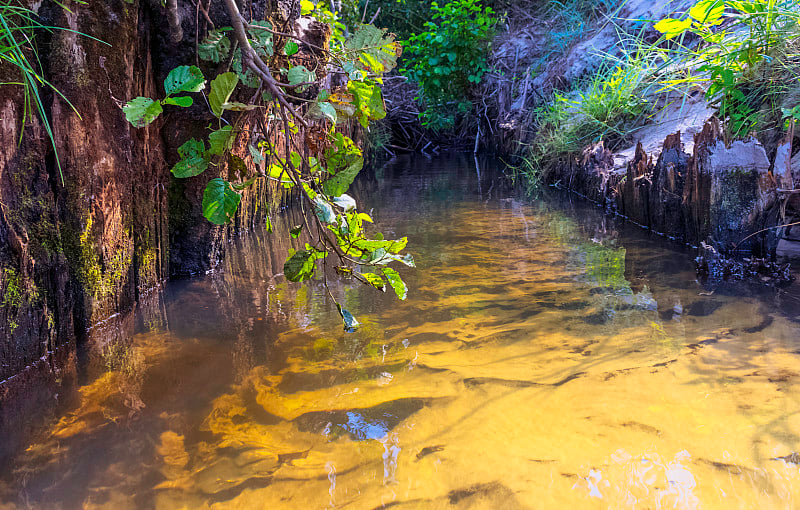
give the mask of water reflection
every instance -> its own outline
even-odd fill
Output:
[[[404,303],[351,282],[341,282],[333,291],[364,325],[357,333],[347,334],[319,284],[300,286],[276,278],[286,250],[257,235],[225,261],[226,271],[170,285],[163,300],[138,316],[139,334],[120,350],[106,353],[108,370],[81,388],[79,402],[0,479],[0,508],[381,508],[731,508],[796,508],[800,502],[800,472],[791,454],[800,450],[799,343],[795,289],[722,286],[711,295],[697,282],[689,255],[637,230],[626,229],[586,205],[565,200],[528,202],[493,177],[489,162],[481,162],[481,186],[471,157],[445,160],[399,161],[381,169],[381,178],[359,181],[355,193],[376,208],[372,215],[386,235],[408,234],[420,269],[406,273],[412,293]]]

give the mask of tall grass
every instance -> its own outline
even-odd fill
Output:
[[[25,7],[8,3],[0,3],[0,62],[6,62],[16,69],[20,81],[10,81],[0,82],[0,86],[21,86],[24,93],[22,127],[20,131],[20,142],[26,124],[34,114],[38,115],[43,125],[53,149],[62,184],[65,183],[51,123],[48,119],[40,88],[47,87],[59,96],[79,115],[73,105],[57,88],[43,77],[43,69],[36,43],[37,36],[43,31],[64,30],[77,33],[101,42],[99,40],[73,30],[43,24],[35,12]],[[64,8],[60,3],[55,2]]]
[[[780,134],[785,123],[800,120],[800,0],[750,0],[746,2],[728,2],[704,0],[675,21],[692,20],[689,28],[675,34],[666,34],[653,44],[645,43],[642,34],[627,35],[621,28],[618,32],[619,48],[623,48],[622,55],[602,54],[599,69],[588,78],[573,84],[571,91],[554,93],[550,102],[535,109],[532,117],[535,133],[534,140],[526,147],[521,170],[531,181],[547,178],[546,171],[567,157],[574,157],[584,146],[602,139],[611,150],[630,141],[638,128],[648,123],[660,108],[675,101],[683,101],[697,91],[702,91],[725,125],[727,139],[746,137],[752,134]],[[709,22],[701,19],[703,12],[725,5],[724,16]]]

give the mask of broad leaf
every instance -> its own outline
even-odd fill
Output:
[[[204,89],[205,85],[205,79],[201,70],[195,66],[179,66],[170,71],[164,82],[164,86],[167,97],[177,93],[185,92],[196,93]]]
[[[301,6],[301,16],[305,16],[311,13],[316,7],[314,3],[315,2],[313,2],[309,0],[301,0],[300,4]]]
[[[337,121],[337,114],[336,110],[333,105],[329,102],[318,102],[313,104],[309,110],[309,116],[313,118],[326,118],[330,120],[334,125]]]
[[[232,148],[233,140],[233,126],[227,125],[218,130],[213,131],[209,136],[209,142],[210,146],[209,151],[209,155],[220,155]]]
[[[325,163],[329,172],[335,176],[322,183],[323,190],[326,194],[333,197],[338,196],[346,192],[363,166],[363,159],[361,151],[350,138],[339,133],[334,134],[334,143],[330,148],[325,151]]]
[[[400,300],[405,300],[407,297],[408,289],[405,283],[400,276],[398,272],[393,269],[384,266],[381,270],[391,286]]]
[[[698,22],[707,26],[712,26],[722,23],[721,19],[725,9],[725,2],[722,0],[701,0],[690,9],[689,15]]]
[[[202,205],[204,216],[211,222],[217,225],[222,225],[228,222],[235,214],[241,199],[241,195],[233,190],[230,183],[220,178],[216,178],[209,181],[204,192]]]
[[[368,128],[369,120],[378,120],[383,119],[386,115],[384,103],[381,90],[377,83],[370,81],[361,82],[350,80],[347,86],[348,91],[354,95],[354,103],[356,107],[358,119],[364,128]]]
[[[232,72],[228,72],[218,75],[211,83],[211,91],[208,98],[213,114],[218,117],[221,117],[223,110],[223,106],[229,99],[239,81],[238,76]]]
[[[178,150],[181,160],[172,167],[171,172],[176,178],[186,178],[195,176],[200,174],[206,170],[208,166],[208,161],[204,158],[205,147],[203,142],[192,138],[179,147]]]
[[[168,97],[163,100],[162,103],[172,105],[183,107],[189,107],[193,105],[193,101],[192,97],[187,96],[175,97],[177,98]]]
[[[295,54],[299,51],[299,47],[297,43],[293,41],[289,41],[285,44],[284,48],[284,52],[286,56],[291,56]]]
[[[375,250],[382,249],[392,254],[396,254],[403,250],[407,245],[408,241],[406,237],[404,237],[398,240],[376,240],[360,239],[353,242],[353,246],[364,251],[370,252]]]
[[[231,47],[230,40],[225,36],[223,32],[219,30],[210,31],[206,38],[198,45],[198,56],[202,59],[218,63],[228,56]]]
[[[327,257],[327,252],[322,252],[313,248],[306,244],[306,250],[302,250],[295,252],[290,251],[290,256],[286,261],[284,265],[284,275],[289,281],[296,282],[300,282],[312,278],[314,274],[316,260]]]
[[[252,145],[249,145],[248,148],[254,164],[259,165],[264,162],[264,157],[260,150]]]
[[[251,111],[259,108],[259,105],[250,104],[246,104],[238,102],[227,102],[222,105],[222,110],[241,111]]]
[[[378,73],[388,72],[395,68],[398,58],[402,52],[402,46],[395,39],[394,34],[387,34],[386,29],[379,29],[372,25],[361,25],[356,29],[354,35],[344,44],[348,51],[359,53],[361,63],[371,70]]]
[[[316,75],[312,72],[302,65],[297,65],[288,70],[287,77],[290,85],[297,85],[303,83],[310,83],[316,81]],[[302,92],[309,86],[304,85],[296,88],[297,92]]]
[[[344,210],[347,211],[356,210],[357,205],[354,199],[348,195],[342,194],[343,195],[333,198],[333,203]]]
[[[272,24],[267,21],[253,21],[249,29],[249,33],[252,38],[251,45],[259,56],[272,56],[274,51],[273,48],[273,34],[267,30],[261,30],[255,27],[261,26],[272,30]]]
[[[154,121],[163,111],[161,103],[150,98],[146,97],[137,97],[126,104],[123,108],[126,118],[133,126],[140,128],[148,125]]]
[[[361,277],[369,284],[377,289],[385,292],[386,284],[384,280],[378,275],[373,273],[364,273],[359,275]]]
[[[333,207],[325,200],[319,196],[314,198],[315,212],[317,216],[322,223],[336,223],[336,216],[334,212]]]
[[[246,164],[242,158],[234,154],[229,154],[228,160],[228,171],[229,175],[236,176],[242,179],[246,178],[248,171]],[[241,190],[253,183],[251,182],[242,187],[238,186],[234,186],[234,189]]]
[[[682,21],[677,19],[667,18],[660,21],[654,25],[655,29],[664,34],[667,39],[671,39],[685,32],[690,26],[691,28],[692,20],[688,18]]]

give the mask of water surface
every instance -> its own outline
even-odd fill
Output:
[[[303,287],[273,276],[285,255],[269,244],[269,235],[253,236],[225,260],[224,271],[175,283],[144,301],[137,317],[140,332],[127,344],[106,348],[103,363],[109,370],[87,376],[76,403],[0,477],[0,509],[33,508],[193,509],[214,508],[442,508],[800,508],[800,438],[800,292],[742,284],[704,285],[697,281],[689,252],[604,216],[592,206],[562,195],[533,201],[509,189],[484,161],[479,173],[471,157],[421,158],[394,161],[358,183],[353,193],[370,204],[378,227],[388,235],[408,235],[419,269],[404,272],[411,290],[405,303],[352,282],[336,283],[333,292],[364,326],[349,335],[318,282]]]

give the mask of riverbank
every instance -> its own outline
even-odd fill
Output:
[[[493,70],[477,93],[483,99],[482,146],[496,147],[518,163],[518,177],[532,185],[557,184],[591,199],[645,227],[698,247],[708,247],[707,256],[756,257],[774,261],[779,254],[792,257],[796,251],[784,225],[796,222],[800,208],[795,189],[800,177],[800,140],[795,135],[793,112],[797,105],[792,78],[799,73],[792,35],[779,36],[797,25],[797,5],[775,5],[774,18],[782,20],[773,40],[771,34],[748,35],[748,29],[764,21],[758,14],[744,15],[730,8],[712,22],[692,18],[694,1],[654,3],[635,0],[612,5],[602,2],[568,2],[572,9],[546,8],[525,12],[511,2],[507,27],[495,40],[489,62]],[[755,44],[768,56],[737,64],[713,56],[717,50],[739,55],[745,44]],[[730,65],[731,78],[744,95],[736,100],[720,90],[711,70]],[[681,39],[669,39],[656,27],[658,20],[687,20]]]

